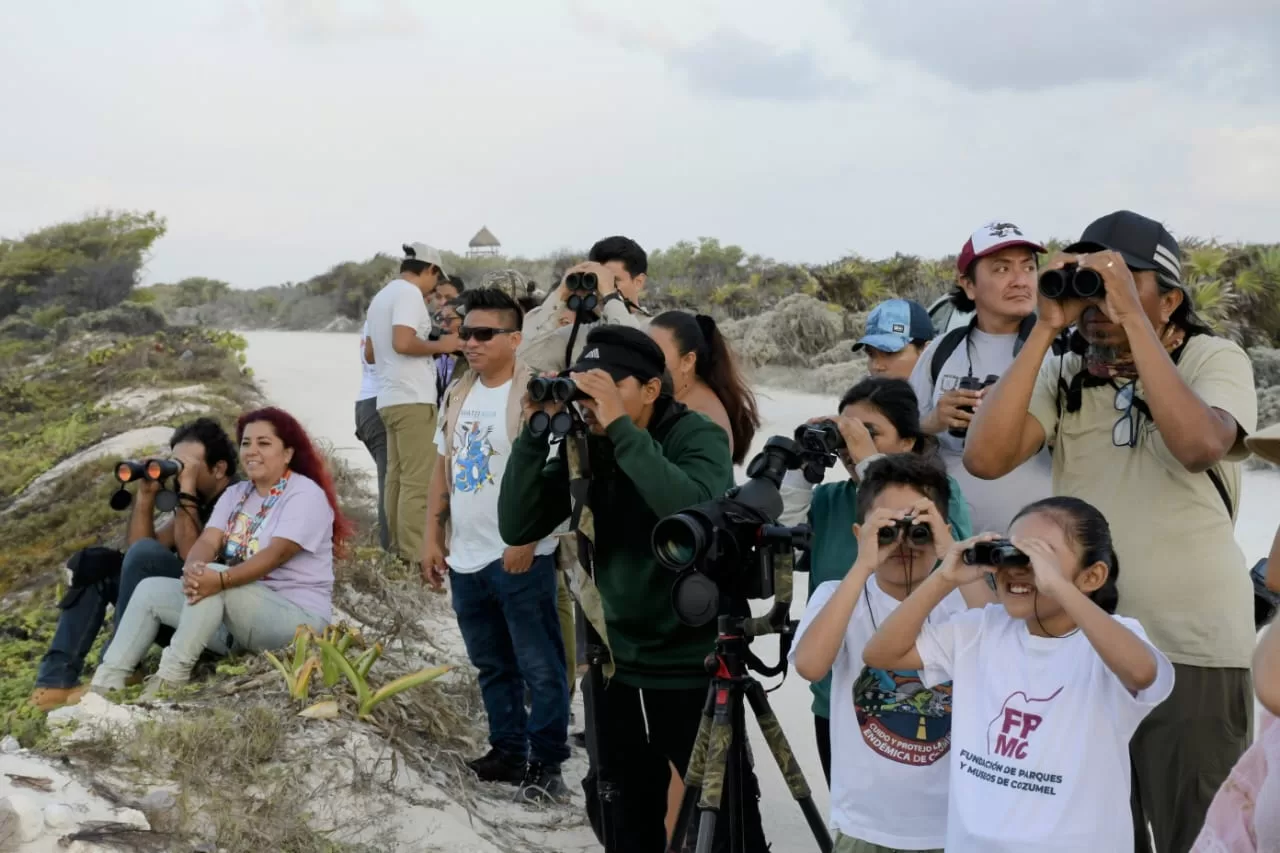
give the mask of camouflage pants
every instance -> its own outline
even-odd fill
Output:
[[[834,842],[833,853],[945,853],[940,849],[925,851],[907,851],[897,848],[890,848],[858,839],[836,832]]]

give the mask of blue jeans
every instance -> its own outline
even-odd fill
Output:
[[[154,539],[143,539],[131,546],[125,555],[120,576],[97,585],[79,590],[72,603],[60,613],[54,637],[39,666],[36,686],[48,688],[70,688],[77,685],[81,676],[85,659],[103,625],[108,604],[115,603],[113,626],[119,627],[124,612],[137,586],[142,580],[152,577],[181,578],[183,565],[182,559]],[[156,639],[167,643],[170,634]]]
[[[489,723],[491,746],[547,765],[558,766],[569,757],[568,743],[569,695],[564,651],[557,606],[557,581],[554,555],[536,556],[529,570],[521,574],[508,574],[499,560],[474,573],[450,572],[453,605],[469,658],[479,671],[479,684]],[[526,716],[524,699],[526,683],[532,695],[531,709]]]

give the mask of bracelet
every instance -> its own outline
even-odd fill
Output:
[[[228,570],[219,573],[221,591],[225,591],[227,589],[226,578]]]

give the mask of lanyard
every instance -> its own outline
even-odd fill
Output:
[[[247,549],[263,523],[269,511],[283,494],[292,472],[287,469],[282,478],[272,486],[245,532],[241,541],[233,542],[229,536],[224,546],[224,555],[233,566],[248,558]],[[242,496],[231,514],[229,523],[233,524],[236,517],[240,514],[253,487],[251,483],[249,488]]]

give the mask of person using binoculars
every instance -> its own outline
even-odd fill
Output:
[[[815,486],[800,470],[788,471],[780,488],[784,510],[778,522],[789,526],[807,522],[814,533],[809,554],[809,601],[825,583],[843,579],[859,557],[859,540],[852,528],[864,473],[873,462],[887,454],[910,453],[939,462],[937,439],[921,431],[915,393],[905,380],[871,376],[854,385],[838,402],[836,418],[814,418],[808,425],[831,424],[837,432],[835,453],[849,474],[849,479]],[[832,680],[829,674],[811,680],[812,708],[820,759],[829,785],[832,778],[831,708],[830,703]],[[948,498],[945,510],[952,536],[958,539],[971,535],[968,507],[956,481],[948,476]]]
[[[958,311],[973,312],[971,322],[933,340],[919,358],[909,378],[917,396],[923,430],[938,437],[944,462],[963,492],[975,530],[1005,530],[1019,507],[1050,493],[1050,462],[1047,450],[1033,456],[1004,475],[997,484],[969,475],[962,461],[968,427],[989,388],[1014,361],[1035,322],[1037,257],[1045,248],[1029,238],[1013,223],[996,221],[978,228],[964,244],[957,258],[958,282],[950,297]]]
[[[569,757],[568,736],[569,699],[565,654],[557,605],[556,541],[548,536],[526,544],[507,546],[499,532],[499,492],[512,455],[512,441],[523,425],[522,402],[532,372],[515,358],[520,341],[521,310],[510,294],[491,287],[466,292],[460,333],[470,370],[444,393],[436,442],[438,454],[433,475],[421,566],[424,580],[439,590],[448,577],[453,606],[469,658],[476,669],[488,720],[490,750],[468,764],[481,780],[518,784],[517,800],[532,802],[568,799],[559,766]],[[526,684],[532,700],[528,714],[525,709]]]
[[[723,495],[734,483],[727,433],[702,414],[690,411],[664,391],[665,358],[661,349],[641,329],[607,324],[589,331],[581,359],[568,371],[578,402],[524,400],[530,424],[556,420],[568,404],[583,409],[590,476],[577,507],[571,500],[568,439],[548,461],[550,429],[540,432],[527,426],[513,445],[499,496],[499,525],[503,540],[514,545],[538,542],[586,507],[592,520],[588,547],[579,553],[599,592],[614,671],[598,695],[589,678],[586,694],[588,730],[601,733],[593,771],[584,782],[589,809],[596,809],[595,778],[622,780],[620,797],[608,804],[608,820],[621,852],[664,850],[671,762],[682,775],[688,767],[710,680],[704,661],[715,645],[716,624],[691,627],[678,620],[670,600],[677,573],[662,567],[652,551],[652,532],[659,518]],[[754,773],[744,772],[743,821],[747,851],[765,851]],[[717,824],[716,850],[727,849],[729,821]]]
[[[581,356],[587,333],[598,325],[619,325],[644,328],[646,314],[637,303],[647,280],[647,255],[639,244],[627,237],[615,236],[598,241],[590,250],[587,262],[572,267],[566,274],[557,291],[525,316],[524,341],[518,354],[522,360],[538,373],[563,371]],[[561,319],[566,311],[574,312],[576,320],[563,325]]]
[[[1213,334],[1197,316],[1181,280],[1181,254],[1177,242],[1161,223],[1129,211],[1115,212],[1090,223],[1079,240],[1050,262],[1041,289],[1037,322],[1014,363],[987,395],[971,426],[963,461],[974,477],[999,479],[1053,445],[1053,493],[1081,498],[1100,508],[1113,525],[1116,550],[1125,565],[1120,613],[1137,618],[1178,672],[1172,697],[1141,723],[1133,740],[1135,842],[1147,850],[1149,821],[1157,851],[1183,853],[1191,847],[1211,798],[1250,741],[1252,706],[1249,666],[1256,639],[1249,569],[1233,532],[1241,485],[1240,461],[1249,454],[1244,440],[1257,426],[1257,400],[1250,358],[1237,344]],[[1097,278],[1101,285],[1089,299],[1079,298],[1081,283],[1087,293]]]
[[[826,686],[820,697],[830,719],[830,756],[831,824],[837,831],[835,850],[839,853],[888,853],[899,850],[941,850],[945,836],[951,721],[951,685],[925,689],[918,668],[877,669],[863,666],[862,649],[883,622],[929,574],[954,541],[947,509],[956,500],[946,469],[936,456],[908,452],[874,456],[865,467],[844,521],[857,541],[843,574],[827,571],[828,580],[811,577],[813,588],[789,658],[802,678]],[[981,607],[993,599],[982,582],[967,585],[938,602],[928,619],[941,622],[968,607]]]
[[[1129,742],[1136,729],[1175,689],[1174,666],[1148,639],[1138,620],[1118,615],[1120,566],[1108,521],[1096,507],[1077,498],[1051,497],[1030,504],[1016,515],[1006,541],[989,532],[949,546],[939,567],[881,622],[861,653],[868,667],[917,670],[926,689],[950,682],[952,751],[945,831],[946,853],[1078,853],[1083,850],[1122,853],[1135,850],[1128,798],[1130,782]],[[994,577],[999,603],[955,613],[948,620],[937,619],[938,607],[964,588],[981,584]]]
[[[78,702],[87,688],[79,685],[84,663],[104,622],[108,605],[114,605],[113,630],[103,649],[104,655],[121,623],[138,584],[149,577],[181,578],[185,557],[198,538],[225,488],[237,480],[237,456],[231,439],[214,419],[200,418],[177,428],[171,437],[169,457],[122,463],[117,475],[122,484],[137,482],[127,533],[127,552],[104,548],[89,548],[75,554],[68,563],[72,570],[71,587],[59,602],[60,613],[52,643],[40,663],[31,703],[44,710]],[[166,480],[177,489],[177,503],[171,516],[157,526],[155,519],[157,496],[166,485]],[[161,645],[167,645],[171,630],[156,636]]]

